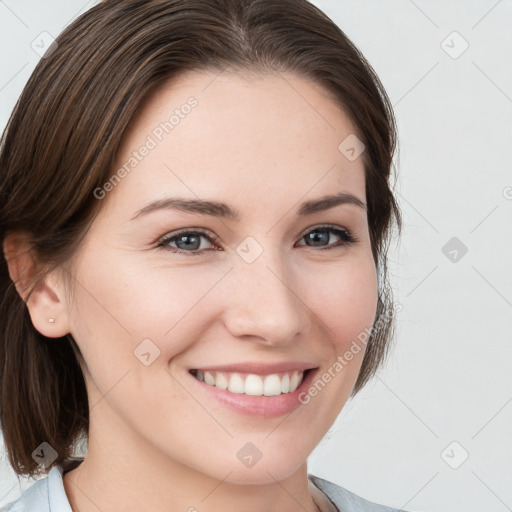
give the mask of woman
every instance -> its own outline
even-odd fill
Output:
[[[9,460],[18,475],[49,475],[33,484],[7,511],[133,511],[365,511],[390,510],[307,472],[307,458],[329,429],[349,397],[355,396],[384,362],[392,335],[393,307],[386,272],[386,250],[394,220],[400,229],[400,213],[389,185],[396,130],[390,102],[375,73],[356,48],[328,17],[305,0],[105,0],[86,12],[61,34],[32,74],[5,130],[0,157],[0,232],[5,258],[0,268],[1,306],[1,422]],[[77,442],[87,439],[86,457],[76,457]]]

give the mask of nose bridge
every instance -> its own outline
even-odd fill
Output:
[[[237,256],[234,260],[234,267],[231,272],[229,287],[233,291],[228,314],[228,327],[233,335],[237,336],[246,335],[256,336],[271,344],[282,344],[292,339],[304,327],[301,323],[304,317],[304,304],[298,295],[296,280],[283,256],[278,249],[270,249],[269,244],[264,248],[253,240],[248,239],[241,243],[237,249]]]

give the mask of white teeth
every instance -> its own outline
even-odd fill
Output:
[[[228,380],[225,375],[219,372],[217,372],[215,380],[215,387],[216,387],[222,390],[226,390],[227,389],[229,384]]]
[[[291,392],[295,391],[299,384],[302,378],[303,377],[295,372],[294,372],[290,381],[290,392]]]
[[[288,393],[290,390],[290,379],[288,374],[286,374],[283,378],[281,382],[281,392],[284,393]]]
[[[245,394],[250,395],[261,396],[263,393],[263,382],[262,378],[257,375],[251,374],[246,377],[245,384]]]
[[[263,386],[263,394],[266,396],[272,396],[281,394],[282,388],[281,384],[281,380],[278,375],[273,374],[266,376],[262,384]],[[288,375],[285,376],[289,379]]]
[[[244,382],[240,376],[236,374],[233,374],[229,380],[229,383],[228,390],[233,393],[244,393]]]
[[[237,373],[229,373],[206,371],[197,370],[195,377],[209,385],[214,386],[222,390],[227,390],[233,393],[250,395],[255,396],[273,396],[295,391],[302,381],[304,372],[295,370],[295,371],[282,374],[272,374],[264,376],[260,376],[255,374],[248,374],[245,378],[241,375]]]

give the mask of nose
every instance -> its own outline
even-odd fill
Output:
[[[235,338],[250,338],[254,341],[265,345],[280,346],[292,343],[300,333],[305,331],[310,313],[301,291],[299,281],[294,274],[290,265],[286,265],[278,254],[274,257],[266,249],[261,256],[252,263],[248,263],[242,259],[234,262],[234,267],[229,274],[224,290],[229,290],[229,299],[225,302],[226,308],[224,317],[225,327]]]

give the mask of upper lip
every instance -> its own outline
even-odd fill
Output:
[[[294,370],[305,371],[305,370],[317,368],[318,366],[309,362],[291,361],[285,361],[270,364],[251,362],[234,363],[230,364],[214,366],[206,366],[194,368],[195,370],[208,371],[214,371],[234,373],[236,372],[243,373],[249,373],[263,375],[267,375],[275,373],[292,371]]]

